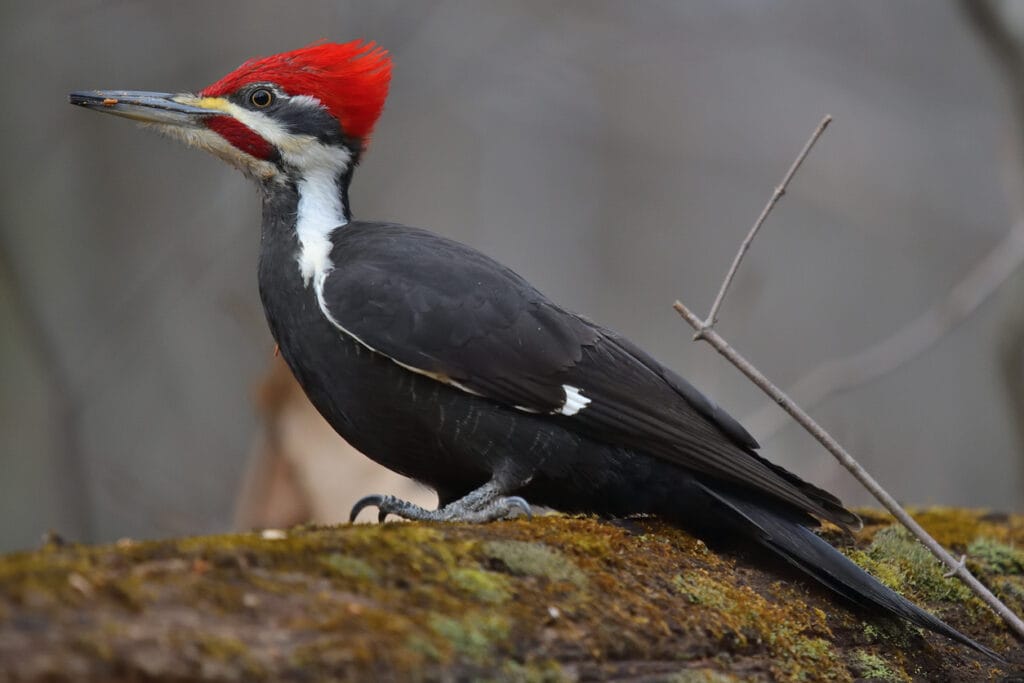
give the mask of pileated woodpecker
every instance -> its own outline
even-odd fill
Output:
[[[823,518],[849,530],[861,523],[836,497],[757,455],[758,442],[736,421],[686,381],[620,335],[556,305],[510,269],[471,248],[415,227],[352,220],[348,187],[386,98],[391,68],[387,53],[374,43],[321,44],[250,61],[195,95],[128,91],[82,91],[69,95],[73,104],[145,122],[178,139],[216,154],[249,175],[262,191],[263,213],[258,280],[267,320],[280,351],[314,405],[338,433],[372,459],[437,491],[438,510],[427,510],[390,496],[367,496],[353,509],[352,518],[367,505],[408,519],[490,521],[529,511],[527,501],[564,511],[619,516],[651,512],[698,534],[744,540],[764,546],[850,601],[909,620],[999,660],[999,656],[879,583],[810,530]]]

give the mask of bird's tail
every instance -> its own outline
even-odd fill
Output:
[[[706,492],[733,513],[730,527],[739,526],[744,533],[755,537],[762,545],[832,590],[859,605],[879,609],[954,640],[983,654],[995,661],[1005,664],[1006,660],[990,649],[982,645],[906,599],[878,581],[805,526],[754,503],[703,485]]]

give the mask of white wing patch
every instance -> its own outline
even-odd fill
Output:
[[[562,386],[566,397],[564,402],[557,412],[563,415],[568,416],[575,415],[591,403],[591,399],[583,395],[581,389],[564,383]]]

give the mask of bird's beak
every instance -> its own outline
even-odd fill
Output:
[[[69,103],[143,122],[185,127],[199,127],[208,117],[226,115],[223,110],[195,105],[208,101],[188,94],[176,94],[152,92],[111,90],[105,91],[73,91],[69,96]]]

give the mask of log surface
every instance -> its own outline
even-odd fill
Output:
[[[998,680],[1024,668],[1022,649],[997,619],[956,580],[943,578],[939,563],[878,512],[863,512],[867,525],[855,543],[834,530],[824,532],[860,565],[959,629],[1007,656],[1015,664],[1003,670],[938,636],[856,611],[764,555],[712,550],[696,538],[649,519],[611,523],[588,518],[553,516],[483,525],[397,523],[378,526],[299,527],[278,533],[254,533],[92,546],[50,544],[40,550],[0,557],[0,681],[275,681],[358,680],[635,681]],[[969,554],[969,567],[1019,614],[1024,610],[1024,517],[955,509],[927,509],[914,515],[948,548]]]

